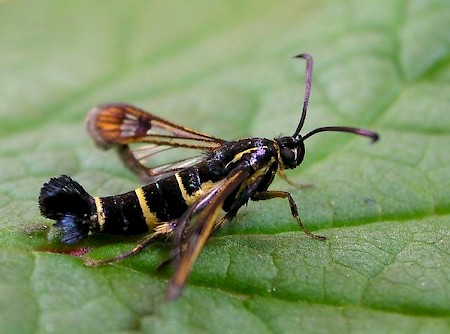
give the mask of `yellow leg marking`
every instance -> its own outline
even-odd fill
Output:
[[[173,232],[173,227],[170,223],[164,222],[166,223],[162,223],[155,226],[154,233],[155,236],[164,235],[167,237],[171,237]]]
[[[145,196],[145,194],[142,188],[139,188],[135,190],[135,191],[142,211],[147,225],[148,225],[150,232],[154,227],[158,220],[154,213],[152,213],[147,203]]]
[[[97,211],[97,219],[100,227],[99,228],[100,231],[102,231],[105,223],[105,218],[106,220],[105,214],[103,210],[101,199],[100,197],[94,197],[94,199]]]

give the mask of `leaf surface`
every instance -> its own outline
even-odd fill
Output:
[[[0,73],[0,309],[0,327],[7,333],[135,332],[188,333],[359,332],[446,333],[450,331],[450,117],[449,33],[450,5],[447,0],[362,2],[356,1],[289,1],[281,5],[270,1],[184,2],[109,1],[107,5],[82,0],[61,2],[47,1],[0,1]],[[99,196],[116,194],[138,187],[138,180],[122,166],[114,154],[97,150],[83,130],[85,113],[96,104],[121,101],[135,104],[167,119],[227,139],[251,136],[272,137],[292,134],[299,117],[304,83],[304,62],[289,58],[306,51],[315,57],[311,104],[303,133],[320,126],[339,125],[367,127],[380,133],[380,142],[369,146],[367,140],[343,134],[322,134],[307,140],[305,164],[287,174],[292,180],[315,185],[301,191],[277,179],[270,188],[289,191],[297,201],[303,222],[310,229],[329,238],[326,242],[312,240],[299,231],[283,199],[252,203],[240,211],[238,218],[212,238],[198,260],[182,298],[174,303],[164,302],[164,292],[171,270],[157,271],[156,266],[169,255],[170,243],[158,243],[138,256],[108,267],[88,268],[73,254],[91,250],[88,257],[107,258],[131,248],[139,238],[93,237],[71,248],[58,243],[50,228],[51,222],[39,216],[37,201],[40,186],[50,178],[64,173],[73,176],[90,192]]]

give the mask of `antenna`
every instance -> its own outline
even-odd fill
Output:
[[[302,58],[306,60],[305,87],[304,99],[302,112],[300,120],[298,125],[292,137],[297,137],[302,128],[306,118],[307,109],[308,107],[311,90],[312,77],[313,63],[313,59],[311,55],[307,54],[300,54],[294,57],[295,58]]]
[[[321,127],[314,130],[313,130],[302,137],[303,139],[304,140],[313,135],[320,132],[345,132],[354,134],[367,137],[371,139],[371,143],[375,142],[379,139],[379,135],[376,133],[372,131],[366,129],[360,128],[347,127],[337,126],[328,126],[326,127]]]
[[[304,99],[302,112],[300,120],[296,129],[292,137],[297,138],[305,122],[308,105],[311,92],[312,81],[313,59],[311,55],[307,54],[299,54],[293,58],[302,58],[306,60],[305,85]],[[371,143],[375,142],[379,139],[379,135],[372,131],[366,129],[349,127],[337,126],[329,126],[325,127],[321,127],[313,130],[301,138],[304,140],[313,135],[320,132],[345,132],[367,137],[371,139]]]

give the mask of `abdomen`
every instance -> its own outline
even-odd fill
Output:
[[[220,179],[209,172],[205,163],[200,164],[174,174],[150,184],[126,193],[114,196],[102,197],[94,197],[97,210],[99,228],[100,232],[125,235],[140,234],[148,231],[152,231],[157,224],[163,222],[167,222],[178,218],[194,203],[212,188]]]

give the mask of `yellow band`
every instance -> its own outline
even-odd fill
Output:
[[[135,190],[135,192],[137,197],[146,222],[150,230],[153,230],[158,220],[154,213],[152,213],[147,203],[145,196],[145,194],[142,188],[139,188]]]
[[[94,199],[97,211],[97,217],[98,223],[100,227],[100,231],[102,231],[105,223],[105,216],[102,205],[101,198],[97,197],[94,197]]]

